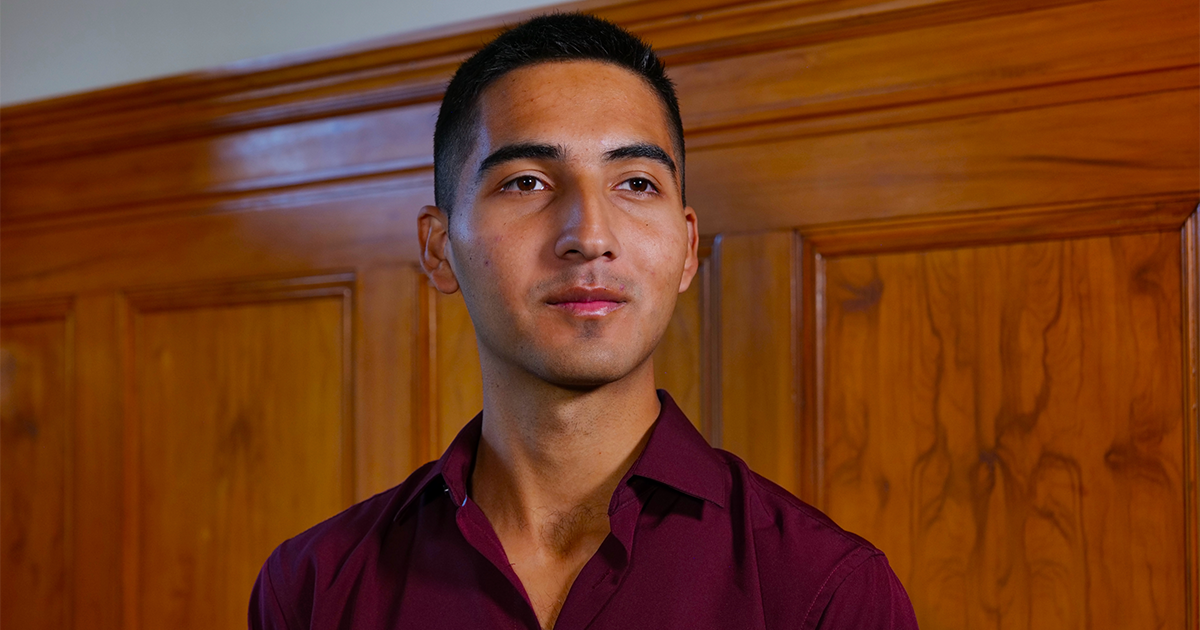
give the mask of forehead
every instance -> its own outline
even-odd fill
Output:
[[[478,154],[487,154],[490,149],[514,142],[535,142],[563,145],[570,152],[603,151],[633,142],[651,142],[671,151],[670,129],[665,109],[658,95],[644,79],[630,70],[612,64],[587,60],[575,60],[563,62],[545,62],[521,68],[508,73],[487,87],[480,98]]]

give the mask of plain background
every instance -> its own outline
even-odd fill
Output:
[[[0,103],[11,104],[231,64],[237,61],[353,42],[556,3],[551,0],[42,0],[3,0],[0,4]]]

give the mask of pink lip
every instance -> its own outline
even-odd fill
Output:
[[[603,287],[592,288],[584,287],[572,287],[553,294],[545,300],[547,304],[577,316],[586,317],[602,317],[624,306],[627,301],[626,296]]]

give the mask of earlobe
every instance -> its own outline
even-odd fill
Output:
[[[448,236],[449,218],[439,207],[428,205],[422,208],[418,216],[418,234],[421,266],[433,285],[442,293],[451,294],[460,289],[450,259],[450,244]]]
[[[698,255],[699,241],[698,219],[694,210],[690,206],[684,208],[684,217],[687,224],[687,254],[684,262],[684,266],[679,288],[679,293],[685,293],[699,268],[699,259]]]

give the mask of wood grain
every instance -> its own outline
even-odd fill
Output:
[[[317,53],[307,52],[265,60],[242,62],[228,67],[6,108],[2,127],[5,137],[3,157],[9,161],[55,159],[81,152],[94,152],[218,134],[377,109],[400,108],[435,101],[456,64],[491,38],[505,25],[546,9],[536,9]],[[1077,1],[909,0],[888,2],[853,0],[817,3],[803,1],[731,3],[727,0],[653,0],[635,4],[587,0],[559,6],[563,10],[584,10],[621,23],[654,44],[671,66],[835,40],[848,40],[1055,7]]]
[[[1200,480],[1197,476],[1197,227],[1193,212],[1200,194],[1200,6],[1186,0],[587,0],[572,5],[625,24],[659,48],[679,86],[689,146],[689,192],[706,239],[721,235],[695,286],[681,297],[656,359],[656,376],[709,438],[883,547],[914,596],[924,628],[1188,627],[1200,625]],[[31,336],[30,356],[71,365],[58,468],[8,470],[32,451],[3,438],[3,497],[34,496],[48,506],[28,530],[53,535],[59,522],[80,523],[12,569],[5,549],[0,616],[10,626],[12,575],[36,564],[66,575],[67,614],[79,630],[241,626],[250,579],[270,547],[349,502],[389,487],[440,450],[480,405],[473,333],[460,301],[438,296],[416,270],[415,216],[432,198],[430,140],[437,101],[454,67],[517,14],[318,52],[306,52],[0,110],[0,242],[5,344]],[[69,322],[66,347],[41,327]]]
[[[124,300],[117,293],[87,293],[75,299],[75,421],[72,437],[75,447],[71,466],[74,472],[74,514],[76,522],[89,525],[74,528],[74,589],[75,629],[80,630],[117,630],[124,627],[125,613],[123,582],[126,568],[123,539],[123,526],[130,521],[123,512],[124,466],[124,419],[127,405],[124,366],[128,364],[125,343],[129,337],[123,332]]]
[[[714,142],[706,137],[736,127],[764,124],[774,127],[784,120],[811,119],[842,115],[851,111],[875,110],[869,118],[878,126],[883,108],[1059,84],[1070,84],[1096,78],[1132,75],[1163,68],[1194,67],[1198,58],[1194,31],[1200,12],[1193,2],[1136,3],[1125,0],[1107,0],[1061,6],[1044,5],[1041,9],[963,22],[944,23],[869,36],[800,43],[760,53],[730,56],[689,64],[674,64],[670,75],[678,83],[691,147]],[[1078,97],[1078,87],[1060,86],[1059,94]],[[1124,24],[1120,38],[1113,40],[1109,24]],[[1071,37],[1062,37],[1065,23],[1071,25]]]
[[[747,145],[697,149],[688,154],[689,198],[697,200],[703,225],[714,231],[785,228],[846,221],[994,209],[1171,192],[1195,194],[1200,188],[1200,118],[1200,92],[1193,88],[1184,90],[834,134],[756,142]]]
[[[138,520],[136,598],[138,627],[204,628],[235,627],[244,624],[247,595],[263,560],[276,544],[347,506],[354,496],[347,468],[353,447],[346,437],[353,428],[345,403],[350,397],[346,375],[346,299],[336,295],[253,302],[164,306],[160,309],[144,305],[132,313],[134,415],[139,449],[136,455],[136,512],[127,516]]]
[[[145,203],[170,204],[180,198],[213,198],[252,191],[285,191],[294,186],[404,175],[416,167],[429,171],[432,146],[432,128],[437,112],[437,103],[396,110],[358,114],[249,131],[238,135],[155,145],[121,153],[121,160],[108,153],[92,153],[56,161],[14,165],[5,176],[22,184],[4,192],[5,218],[15,224],[39,214],[43,220],[55,220],[60,215],[127,213]],[[155,178],[138,177],[149,169],[162,174]]]
[[[797,244],[791,231],[758,234],[723,236],[717,241],[713,254],[718,263],[719,313],[718,353],[720,404],[713,438],[717,445],[742,457],[754,470],[795,493],[800,484],[797,454],[798,424],[796,353],[798,327],[795,280],[798,257]]]
[[[1185,522],[1187,598],[1187,627],[1200,627],[1200,214],[1193,212],[1180,230],[1183,280],[1182,291],[1184,309],[1182,315],[1184,326],[1184,400]]]
[[[728,3],[712,0],[659,0],[634,7],[591,2],[580,4],[621,22],[659,45],[680,86],[694,174],[706,234],[792,227],[848,219],[1043,203],[1083,193],[1093,198],[1197,189],[1195,145],[1200,116],[1194,97],[1200,51],[1196,5],[1182,0],[1014,2],[938,0]],[[442,37],[418,43],[409,37],[367,51],[360,45],[328,57],[299,56],[290,62],[159,81],[98,94],[4,108],[0,214],[10,230],[251,208],[345,188],[367,195],[372,188],[419,189],[417,207],[432,199],[430,141],[437,98],[455,63],[498,29],[493,19],[469,34],[452,28]],[[1169,93],[1172,104],[1113,106],[1109,101]],[[1011,175],[1042,181],[1042,188],[1000,186]],[[755,174],[761,175],[745,201],[729,195]],[[995,135],[1006,142],[995,155],[973,153]],[[1084,116],[1058,111],[1018,116],[1019,111],[1073,108]],[[911,154],[921,158],[897,171],[892,163]],[[1141,155],[1117,155],[1132,141]],[[888,198],[872,192],[882,187],[899,189]],[[800,194],[814,203],[792,204]],[[746,173],[726,166],[746,163]]]
[[[1076,628],[1185,627],[1185,527],[1181,354],[1180,242],[1176,231],[893,254],[836,257],[825,261],[824,377],[824,507],[839,523],[866,536],[884,550],[911,594],[923,628]]]
[[[68,311],[40,314],[13,312],[20,309],[6,308],[2,311],[3,343],[0,350],[0,475],[4,479],[0,492],[0,576],[0,624],[7,628],[52,629],[71,627],[73,620],[73,537],[71,465],[72,363],[72,330]]]
[[[341,196],[319,201],[279,199],[255,211],[148,221],[136,224],[106,223],[82,229],[29,233],[19,236],[5,232],[0,237],[5,259],[0,274],[7,298],[15,299],[76,292],[110,291],[130,287],[239,278],[351,269],[370,264],[411,264],[416,254],[416,216],[422,200],[402,191],[374,191],[369,194]]]
[[[419,422],[418,405],[419,369],[417,339],[420,320],[418,291],[423,290],[421,270],[408,265],[368,267],[357,275],[355,320],[355,382],[357,400],[355,424],[355,498],[360,501],[398,484],[422,462],[414,461],[411,448],[415,426]]]

